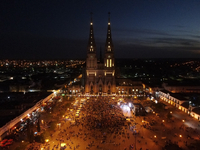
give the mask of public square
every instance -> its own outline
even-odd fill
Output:
[[[198,121],[185,114],[171,106],[167,109],[159,108],[155,108],[156,104],[152,101],[145,99],[147,98],[139,99],[130,97],[114,96],[116,97],[108,96],[101,96],[97,97],[93,96],[79,96],[75,97],[63,97],[62,101],[58,101],[56,105],[52,109],[41,112],[41,133],[45,132],[45,143],[41,143],[36,141],[30,144],[26,140],[26,135],[24,131],[22,137],[27,144],[25,150],[56,150],[60,149],[71,150],[83,150],[87,149],[96,150],[127,150],[131,149],[144,150],[159,150],[164,149],[165,146],[169,145],[175,148],[190,149],[192,144],[199,140],[199,132]],[[143,107],[139,108],[144,110],[144,107],[150,106],[155,109],[153,111],[144,115],[135,115],[134,110],[138,110],[134,104],[139,104]],[[51,125],[54,121],[56,127],[52,129]],[[21,145],[17,142],[12,145]],[[14,147],[10,147],[11,150]]]

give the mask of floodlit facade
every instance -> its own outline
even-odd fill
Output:
[[[114,50],[111,33],[111,30],[110,15],[108,21],[107,34],[105,46],[104,57],[102,60],[100,57],[100,62],[97,61],[97,56],[95,40],[94,35],[92,18],[91,16],[90,28],[88,45],[87,50],[86,66],[85,79],[85,93],[88,94],[115,94],[116,92],[115,73],[115,65]]]

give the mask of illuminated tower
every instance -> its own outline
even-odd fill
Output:
[[[115,80],[115,66],[114,51],[112,39],[111,32],[110,14],[110,13],[109,11],[108,16],[109,14],[108,19],[108,21],[107,34],[105,46],[104,60],[105,76],[105,81],[107,84],[107,86],[105,86],[106,91],[110,91],[110,93],[115,93],[115,87],[116,89]]]
[[[93,25],[92,16],[92,12],[91,14],[90,28],[89,37],[87,50],[86,67],[86,74],[85,91],[87,93],[94,93],[95,91],[95,75],[96,75],[95,71],[97,68],[97,63],[96,46],[94,36]]]
[[[104,59],[101,62],[101,50],[100,53],[100,61],[97,63],[96,47],[94,37],[93,27],[92,16],[91,17],[89,38],[87,50],[86,66],[85,83],[85,93],[88,94],[100,94],[98,95],[105,94],[115,94],[116,89],[115,78],[115,73],[114,56],[113,45],[111,36],[110,17],[110,12],[109,14],[108,27],[107,31],[107,35],[105,47]]]
[[[109,15],[108,21],[107,34],[106,42],[105,47],[105,51],[104,62],[105,68],[110,69],[112,69],[114,66],[114,52],[112,39],[111,32],[111,28],[110,17],[110,13],[108,13]]]
[[[93,25],[92,16],[92,12],[91,15],[90,28],[89,37],[87,51],[86,65],[86,69],[96,69],[97,65],[97,61],[96,50],[96,46],[94,36]]]

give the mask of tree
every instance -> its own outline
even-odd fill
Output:
[[[55,130],[56,128],[56,122],[54,121],[52,122],[51,122],[50,126],[50,130]]]
[[[37,127],[37,131],[40,132],[40,120],[38,118]]]
[[[172,117],[171,113],[170,112],[167,114],[167,118],[170,120]]]
[[[32,129],[30,132],[30,141],[28,142],[32,143],[34,139],[34,133]]]
[[[30,128],[30,121],[31,120],[27,119],[27,138],[30,143],[31,136],[30,138],[30,133],[31,135],[30,131],[31,133]]]
[[[37,131],[40,132],[41,131],[40,126],[40,116],[39,114],[37,125]]]

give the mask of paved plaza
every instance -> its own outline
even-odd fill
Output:
[[[51,138],[48,139],[45,144],[35,143],[31,144],[25,149],[30,150],[56,150],[60,149],[71,150],[84,150],[88,149],[93,150],[136,150],[162,150],[165,145],[177,145],[183,149],[190,150],[191,148],[187,146],[199,139],[199,133],[200,129],[197,121],[174,107],[171,107],[167,110],[156,110],[143,116],[139,115],[135,116],[132,110],[134,108],[134,104],[139,103],[145,106],[149,106],[154,103],[147,100],[140,100],[131,98],[113,97],[76,97],[75,100],[70,102],[70,107],[65,109],[63,106],[60,110],[64,109],[65,112],[63,116],[55,116],[60,118],[56,128],[51,134]],[[167,116],[168,113],[171,113],[170,120]],[[44,123],[50,120],[44,119]]]

